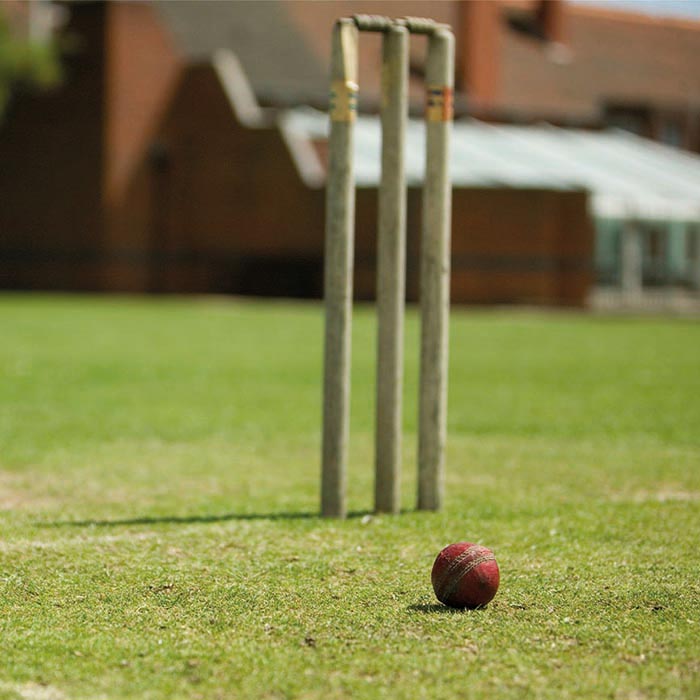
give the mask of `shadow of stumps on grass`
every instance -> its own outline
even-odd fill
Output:
[[[105,519],[69,520],[44,523],[36,523],[40,527],[109,527],[143,525],[202,524],[218,523],[232,521],[280,521],[303,520],[334,521],[322,517],[318,512],[300,512],[258,513],[230,513],[215,515],[169,516],[147,516],[109,520]],[[348,519],[357,519],[371,514],[367,511],[359,511],[348,514]]]

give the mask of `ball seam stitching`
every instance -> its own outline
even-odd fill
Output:
[[[463,562],[476,552],[483,548],[479,545],[472,545],[458,555],[449,563],[440,576],[435,586],[436,592],[439,596],[442,595],[444,587],[448,584],[450,577],[459,569]]]
[[[474,559],[467,564],[452,581],[447,580],[443,583],[445,584],[442,594],[445,598],[449,598],[454,592],[464,577],[468,575],[472,570],[481,564],[490,561],[495,561],[495,555],[491,554],[480,556]]]

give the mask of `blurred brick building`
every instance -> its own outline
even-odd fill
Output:
[[[496,123],[550,123],[596,129],[611,123],[691,149],[700,149],[700,24],[676,21],[652,22],[640,16],[570,6],[556,0],[541,2],[291,2],[67,2],[66,81],[60,90],[44,95],[18,94],[0,125],[0,287],[9,288],[175,292],[212,292],[317,296],[321,294],[323,231],[323,168],[310,168],[303,151],[312,147],[321,166],[325,158],[323,142],[302,143],[280,125],[285,111],[302,105],[325,108],[330,29],[335,17],[356,12],[430,16],[453,25],[457,38],[457,113]],[[593,229],[586,192],[536,186],[515,188],[494,186],[457,188],[454,195],[453,249],[457,252],[452,297],[457,301],[583,304],[592,281]],[[358,192],[357,294],[364,299],[373,295],[376,189]],[[360,72],[363,111],[376,111],[379,85],[379,37],[363,37]],[[420,192],[409,191],[409,295],[414,297]],[[421,111],[424,43],[412,42],[411,91],[416,115]]]

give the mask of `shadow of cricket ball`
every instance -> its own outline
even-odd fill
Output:
[[[484,607],[494,598],[499,586],[500,577],[498,564],[492,551],[480,545],[467,542],[459,542],[447,546],[438,555],[434,563],[431,574],[432,585],[438,600],[448,606],[455,608],[467,608],[472,609]]]

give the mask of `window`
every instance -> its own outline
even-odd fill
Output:
[[[614,285],[619,283],[621,251],[620,253],[621,238],[619,221],[610,219],[598,219],[596,223],[595,262],[596,283],[603,285]]]
[[[662,143],[679,148],[684,146],[684,130],[679,120],[675,119],[663,119],[659,132],[659,139]]]
[[[608,115],[608,125],[639,135],[643,135],[645,131],[645,126],[643,117],[641,114],[630,112],[619,112]]]
[[[662,285],[668,283],[668,230],[660,226],[647,226],[644,235],[644,249],[643,274],[645,284],[656,285]]]
[[[689,225],[687,229],[686,242],[686,255],[688,260],[693,261],[697,260],[700,255],[700,225]]]

